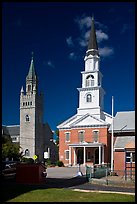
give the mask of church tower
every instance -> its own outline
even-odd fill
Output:
[[[20,145],[23,151],[24,156],[33,158],[35,154],[36,155],[38,156],[39,160],[42,160],[43,156],[43,144],[44,146],[42,134],[43,136],[43,96],[42,94],[38,94],[38,78],[35,71],[34,67],[34,63],[33,56],[32,57],[31,62],[28,74],[26,78],[26,93],[24,93],[23,87],[21,88],[20,97]]]
[[[79,107],[77,110],[77,114],[79,115],[83,115],[87,113],[91,114],[95,116],[100,119],[104,120],[105,118],[103,111],[104,105],[103,103],[104,99],[104,95],[105,93],[102,87],[102,78],[103,76],[99,70],[100,63],[100,59],[97,42],[96,37],[96,33],[95,29],[94,20],[92,16],[92,22],[90,36],[88,47],[85,58],[84,57],[85,65],[85,71],[83,71],[81,72],[82,76],[82,88],[78,88],[79,92]]]

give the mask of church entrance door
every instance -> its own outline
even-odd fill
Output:
[[[79,164],[83,164],[83,148],[79,148],[77,151],[77,163]]]

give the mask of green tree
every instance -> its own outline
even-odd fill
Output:
[[[8,135],[4,136],[6,135],[2,136],[2,159],[5,160],[6,158],[13,159],[11,158],[15,159],[15,160],[20,158],[21,157],[20,148],[19,144],[15,143],[13,143],[10,136]]]
[[[57,147],[59,144],[59,130],[57,128],[55,131],[56,137],[57,135],[56,142]]]

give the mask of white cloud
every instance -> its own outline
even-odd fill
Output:
[[[54,68],[55,67],[53,63],[50,61],[48,61],[47,64],[48,66]]]
[[[109,36],[108,38],[108,35],[101,30],[97,30],[96,33],[98,43],[99,43],[104,40],[108,40]]]
[[[72,37],[71,36],[67,38],[66,39],[66,43],[67,41],[68,46],[73,47],[74,45],[73,40],[72,42]]]
[[[89,38],[90,36],[91,26],[92,18],[90,16],[86,16],[84,13],[81,17],[76,17],[74,20],[77,24],[80,30],[80,36],[76,37],[75,42],[77,42],[79,46],[79,48],[83,48],[88,47]],[[107,26],[97,21],[94,21],[96,26],[97,26],[96,31],[97,40],[98,44],[98,47],[100,47],[100,43],[106,40],[106,42],[109,38],[108,33],[107,35],[107,30],[108,30]],[[113,48],[107,47],[107,46],[103,48],[98,49],[101,56],[106,57],[107,57],[113,54],[114,52]],[[74,44],[72,40],[72,38],[71,36],[67,38],[66,41],[69,46],[74,46]],[[73,52],[72,51],[69,55],[69,58],[75,60],[73,59],[78,59],[78,56]]]
[[[69,55],[69,59],[74,60],[78,59],[77,58],[76,54],[73,52],[72,51]]]
[[[79,45],[82,47],[86,47],[88,44],[89,43],[85,40],[87,39],[82,38],[84,39],[80,38],[77,40],[79,41]]]
[[[80,29],[83,29],[84,27],[89,28],[91,25],[91,17],[87,16],[85,18],[84,14],[81,18],[79,17],[76,18],[75,21],[79,26]]]
[[[107,57],[113,54],[114,52],[113,48],[105,47],[103,48],[99,48],[99,52],[101,56],[106,57]]]
[[[90,30],[89,30],[85,32],[84,35],[85,36],[81,36],[78,41],[79,41],[80,46],[84,47],[88,45],[88,43],[90,35]],[[108,35],[101,30],[97,30],[96,32],[97,40],[98,43],[102,42],[104,40],[108,40],[109,36],[108,38]]]
[[[90,37],[91,23],[91,17],[83,15],[81,16],[83,17],[77,17],[75,20],[76,23],[78,24],[81,31],[80,30],[81,34],[81,37],[78,38],[78,43],[79,41],[80,46],[84,47],[88,45],[89,35]],[[106,26],[101,23],[97,21],[95,21],[95,23],[99,28],[103,28],[101,29],[96,29],[97,42],[99,43],[103,41],[104,40],[108,40],[109,37],[108,36],[102,29],[106,29]]]

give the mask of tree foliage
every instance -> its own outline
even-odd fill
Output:
[[[6,135],[7,136],[2,136],[2,158],[4,161],[7,157],[8,158],[11,160],[12,158],[16,160],[17,159],[19,159],[21,155],[20,152],[20,148],[19,144],[15,143],[12,142],[11,137]]]
[[[56,137],[57,135],[56,142],[57,147],[59,144],[59,130],[57,128],[55,131]]]

